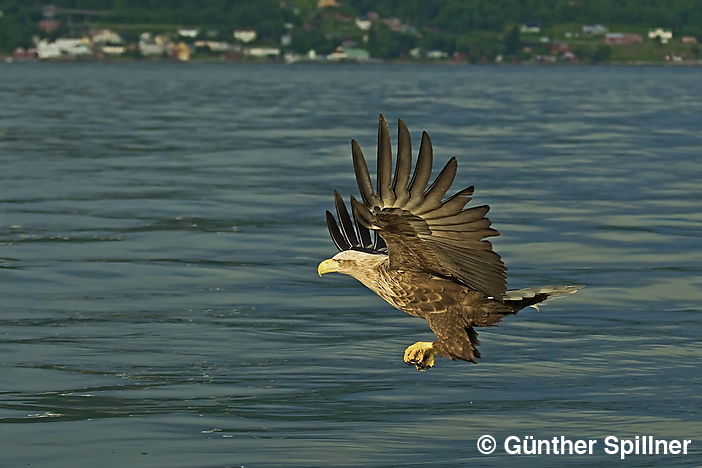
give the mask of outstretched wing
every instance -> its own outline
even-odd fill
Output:
[[[353,221],[338,191],[334,191],[334,197],[336,212],[339,220],[338,224],[331,211],[326,211],[326,216],[327,224],[331,238],[339,251],[350,250],[358,250],[370,253],[381,254],[387,254],[387,248],[384,240],[378,233],[370,230],[365,226],[359,222],[354,212]]]
[[[410,135],[403,121],[399,120],[397,156],[397,163],[392,177],[392,159],[389,129],[384,117],[380,114],[378,131],[377,188],[374,192],[364,155],[356,141],[352,141],[352,151],[355,174],[362,197],[362,202],[351,199],[354,216],[361,225],[378,232],[387,244],[391,268],[426,272],[455,279],[473,289],[498,298],[506,291],[506,269],[499,255],[492,250],[492,244],[484,238],[499,235],[485,216],[489,209],[487,205],[464,209],[475,189],[471,186],[444,200],[444,198],[456,175],[457,165],[455,158],[451,158],[431,185],[427,188],[431,176],[433,157],[432,145],[427,132],[423,133],[417,161],[411,181],[410,174],[412,163]]]

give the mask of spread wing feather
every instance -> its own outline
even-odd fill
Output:
[[[398,145],[398,160],[394,179],[391,183],[392,161],[388,126],[382,114],[379,120],[379,138],[377,192],[372,192],[372,184],[361,148],[353,141],[352,148],[355,171],[363,202],[352,202],[354,215],[359,223],[379,233],[387,244],[391,268],[426,272],[452,278],[478,291],[494,297],[501,297],[506,288],[506,269],[499,255],[492,250],[492,245],[484,238],[499,235],[485,216],[489,209],[487,205],[464,209],[474,190],[472,186],[444,199],[456,175],[457,163],[455,158],[451,158],[428,189],[433,160],[433,150],[428,133],[423,133],[419,153],[411,181],[405,186],[411,162],[409,133],[403,121],[399,120]]]
[[[361,219],[357,212],[356,204],[365,206],[352,197],[351,202],[352,209],[354,214],[352,219],[339,193],[334,190],[334,198],[336,211],[339,221],[338,224],[334,216],[330,211],[326,211],[326,219],[330,235],[337,249],[341,251],[353,249],[372,253],[383,254],[387,254],[387,248],[382,237],[375,232],[372,233],[360,220]]]
[[[392,171],[392,156],[389,129],[387,125],[380,125],[378,129],[377,169],[377,192],[381,201],[385,205],[392,206],[396,199],[395,193],[391,183]]]
[[[335,206],[341,229],[341,232],[350,245],[360,245],[356,231],[343,201],[339,192],[335,190],[334,192]]]
[[[395,174],[393,182],[393,187],[396,197],[395,205],[401,206],[407,202],[410,196],[408,188],[412,163],[411,148],[411,140],[409,132],[405,125],[401,125],[398,130],[398,140],[397,163],[395,170]]]
[[[376,202],[372,187],[372,183],[365,159],[358,143],[354,140],[351,141],[353,162],[355,175],[363,201],[370,206]]]
[[[442,199],[452,184],[456,175],[457,169],[456,157],[452,157],[445,166],[427,191],[424,195],[424,199],[422,203],[414,209],[415,214],[420,215],[434,210],[440,207]]]
[[[410,199],[405,206],[406,209],[410,209],[418,205],[423,200],[423,195],[431,175],[433,160],[433,150],[429,136],[426,132],[423,132],[417,161],[411,182],[408,188],[410,195]],[[388,125],[381,114],[379,125]],[[399,125],[404,126],[404,122],[400,121]]]

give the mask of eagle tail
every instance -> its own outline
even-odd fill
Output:
[[[503,297],[503,303],[513,308],[515,312],[529,306],[535,306],[548,300],[573,294],[585,286],[580,285],[569,285],[565,286],[547,286],[536,288],[531,288],[511,290],[506,291]]]

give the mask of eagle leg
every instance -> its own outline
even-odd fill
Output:
[[[424,372],[434,366],[435,362],[435,357],[436,351],[434,350],[432,342],[422,342],[420,341],[406,348],[404,355],[404,362],[408,364],[413,365],[420,371]]]

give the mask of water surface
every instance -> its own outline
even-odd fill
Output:
[[[240,466],[551,465],[613,463],[613,456],[551,458],[479,454],[474,444],[479,435],[589,438],[651,436],[696,439],[688,456],[630,457],[628,461],[644,465],[702,464],[701,383],[702,189],[701,74],[696,68],[243,65],[207,64],[7,64],[0,66],[0,388],[0,466]],[[480,330],[482,359],[479,365],[441,360],[431,372],[419,373],[401,363],[405,346],[432,337],[425,323],[393,310],[348,277],[316,277],[316,263],[334,254],[323,219],[334,189],[356,194],[348,141],[356,137],[373,160],[377,113],[407,121],[417,148],[421,129],[431,131],[437,166],[454,154],[460,160],[456,188],[475,184],[477,204],[490,203],[493,225],[503,233],[493,243],[509,267],[510,287],[582,283],[588,287],[573,297],[519,313],[496,328]]]

